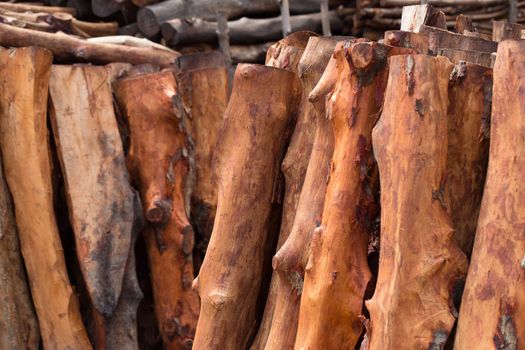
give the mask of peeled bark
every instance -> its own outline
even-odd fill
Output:
[[[313,120],[314,114],[313,108],[307,100],[308,94],[300,85],[298,78],[296,82],[297,87],[302,93],[301,99],[292,112],[294,117],[296,117],[294,130],[281,169],[284,176],[284,196],[281,220],[277,243],[278,250],[288,237],[294,219],[298,201],[307,167],[312,144],[314,128]],[[310,36],[318,36],[312,32],[298,32],[289,35],[269,48],[266,59],[266,65],[277,68],[285,69],[298,74],[298,66]],[[279,282],[279,278],[275,272],[271,279],[269,292],[267,298],[262,321],[251,349],[265,349],[269,333],[273,323],[273,315],[275,311],[275,299]],[[271,257],[276,252],[272,243]]]
[[[490,137],[490,145],[489,164],[470,267],[463,296],[454,349],[472,349],[472,344],[476,344],[476,349],[520,349],[525,347],[525,287],[523,278],[525,243],[523,236],[525,229],[525,191],[522,185],[524,180],[525,156],[523,152],[525,129],[522,92],[525,87],[525,80],[521,73],[525,68],[525,45],[520,41],[503,41],[500,45],[494,71],[493,104]]]
[[[454,242],[447,196],[445,189],[447,167],[447,88],[452,66],[446,58],[414,55],[407,55],[390,58],[390,71],[382,115],[373,132],[373,144],[381,179],[381,246],[378,279],[373,298],[366,303],[371,319],[368,349],[442,349],[455,322],[456,312],[452,303],[452,296],[457,282],[464,277],[467,266],[466,259]]]
[[[232,94],[226,111],[220,142],[216,148],[219,153],[218,172],[218,203],[216,219],[210,243],[199,275],[194,284],[201,297],[201,311],[194,345],[194,349],[240,349],[246,347],[256,325],[255,310],[261,279],[264,248],[268,238],[270,211],[276,194],[277,180],[283,149],[283,138],[292,118],[291,112],[295,102],[295,74],[281,69],[255,65],[238,65],[235,75]]]
[[[470,255],[473,245],[485,180],[488,157],[490,116],[492,93],[492,69],[469,63],[463,63],[455,66],[449,86],[448,131],[448,151],[446,188],[449,194],[450,204],[450,214],[457,244],[465,254]]]
[[[381,107],[388,73],[388,57],[409,50],[404,48],[394,48],[374,43],[352,43],[334,53],[337,66],[337,78],[333,93],[327,106],[331,111],[331,122],[334,135],[334,148],[321,224],[313,233],[310,254],[306,268],[295,349],[322,348],[354,348],[362,332],[363,326],[359,318],[363,306],[364,294],[371,276],[367,260],[369,238],[378,209],[375,199],[378,189],[377,172],[371,149],[371,133]],[[345,300],[344,306],[340,301]]]
[[[222,54],[216,52],[183,56],[177,61],[180,72],[177,78],[179,85],[184,91],[184,98],[191,113],[190,125],[192,138],[194,143],[195,180],[191,200],[191,216],[194,229],[199,236],[206,240],[210,238],[214,223],[217,204],[216,170],[213,165],[215,154],[215,147],[219,139],[219,132],[222,126],[223,116],[228,100],[228,74]]]
[[[38,327],[38,323],[32,303],[21,254],[17,228],[15,223],[13,203],[3,175],[3,171],[0,164],[0,275],[2,279],[0,286],[0,349],[37,349],[40,338]]]
[[[187,123],[175,78],[172,72],[164,71],[121,80],[113,85],[117,100],[129,123],[131,142],[128,161],[128,168],[140,191],[147,225],[143,232],[149,260],[157,321],[164,344],[167,349],[190,349],[197,321],[199,302],[197,294],[191,287],[193,276],[192,252],[194,243],[194,233],[187,216],[189,203],[187,178],[189,169],[189,151]]]
[[[288,349],[294,347],[299,312],[300,286],[304,272],[289,269],[288,261],[283,257],[288,249],[306,249],[306,240],[309,235],[308,231],[313,230],[317,213],[314,209],[318,193],[324,200],[325,176],[318,176],[318,174],[329,167],[321,165],[328,163],[319,158],[331,153],[331,132],[326,136],[319,129],[319,125],[326,121],[324,115],[320,115],[315,112],[314,107],[308,100],[308,96],[318,81],[332,53],[336,43],[335,39],[311,37],[299,64],[299,73],[302,83],[303,90],[300,105],[301,111],[283,166],[287,188],[281,229],[276,255],[273,260],[274,272],[272,278],[273,301],[269,297],[264,316],[270,319],[268,330],[264,329],[264,319],[258,334],[261,344],[252,349]],[[287,215],[286,198],[291,198],[288,211],[294,215]],[[303,231],[298,228],[308,227]],[[292,235],[295,241],[291,243]],[[271,318],[266,315],[271,312]]]
[[[15,204],[17,225],[19,229],[21,248],[27,270],[44,345],[48,349],[92,349],[81,318],[78,302],[68,278],[53,206],[48,133],[46,121],[49,76],[52,60],[51,54],[47,50],[38,48],[0,49],[0,72],[3,78],[0,84],[0,140],[6,179]]]

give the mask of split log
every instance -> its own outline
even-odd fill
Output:
[[[363,306],[365,290],[371,277],[367,259],[369,236],[373,229],[374,220],[378,213],[377,197],[378,185],[377,171],[371,148],[371,133],[381,108],[388,71],[388,57],[410,51],[404,48],[387,47],[376,43],[366,42],[347,45],[334,53],[337,64],[337,78],[333,93],[327,106],[331,111],[332,128],[334,133],[334,149],[321,224],[313,233],[310,253],[305,273],[301,302],[297,338],[295,345],[296,349],[319,348],[354,348],[364,326],[359,318]],[[347,300],[342,306],[340,300]]]
[[[317,204],[324,201],[325,180],[328,172],[328,159],[331,155],[332,141],[333,136],[329,128],[321,128],[329,121],[311,109],[315,106],[308,101],[308,96],[318,81],[332,53],[336,43],[335,39],[311,37],[299,64],[299,73],[302,83],[303,94],[300,104],[302,110],[283,165],[287,187],[286,196],[293,200],[293,215],[287,215],[286,200],[283,215],[283,221],[276,254],[273,260],[274,273],[272,277],[272,288],[276,289],[272,301],[269,296],[262,324],[252,349],[290,349],[294,346],[297,329],[301,288],[304,269],[299,267],[300,254],[307,250],[307,242],[311,232],[320,216],[320,210],[315,210]],[[271,322],[266,330],[264,320],[271,311]],[[303,148],[312,152],[303,152]]]
[[[189,20],[187,19],[173,19],[162,24],[161,29],[163,37],[169,46],[173,46],[195,42],[208,43],[213,43],[217,41],[217,23],[200,19]],[[246,44],[276,40],[282,38],[281,21],[281,17],[257,19],[243,17],[237,20],[228,22],[229,35],[231,43]],[[321,13],[300,15],[290,17],[292,32],[303,31],[313,31],[319,33],[321,32]],[[337,32],[341,31],[343,24],[341,20],[335,11],[330,11],[329,16],[330,24],[333,31]]]
[[[451,62],[455,64],[459,64],[462,62],[469,62],[478,65],[491,68],[492,64],[492,53],[484,52],[473,51],[453,49],[442,48],[437,50],[437,55],[448,57]]]
[[[449,87],[448,132],[448,152],[446,189],[449,193],[450,205],[450,213],[457,243],[464,253],[470,256],[477,226],[479,211],[482,197],[488,159],[489,133],[492,93],[492,69],[474,64],[462,62],[455,66],[451,76]]]
[[[199,300],[196,292],[192,290],[191,285],[193,278],[192,252],[194,243],[194,233],[187,217],[187,211],[189,188],[188,178],[190,145],[188,139],[187,121],[181,101],[174,103],[179,98],[177,85],[173,73],[169,71],[163,71],[121,80],[114,84],[114,89],[117,100],[128,121],[131,141],[128,162],[128,168],[140,191],[147,225],[143,234],[146,243],[152,282],[157,321],[166,349],[191,349],[198,316]]]
[[[235,74],[232,94],[225,115],[224,125],[216,152],[220,154],[218,164],[218,202],[216,219],[210,243],[199,275],[193,284],[201,296],[201,313],[198,323],[194,346],[197,349],[244,349],[256,327],[255,310],[261,279],[264,248],[268,239],[269,219],[272,203],[276,195],[279,166],[283,156],[284,136],[291,122],[291,112],[295,102],[295,75],[285,70],[257,65],[242,64],[238,66]]]
[[[403,31],[395,30],[390,31],[386,31],[384,35],[384,44],[386,45],[400,47],[411,48],[417,50],[421,54],[430,54],[430,47],[429,38],[426,34]]]
[[[369,341],[369,349],[442,349],[455,321],[455,312],[452,302],[452,296],[457,282],[464,277],[467,267],[467,260],[455,244],[448,209],[448,199],[445,191],[447,158],[447,88],[452,67],[447,58],[418,55],[395,56],[390,59],[390,71],[382,116],[373,131],[373,145],[380,173],[381,189],[381,246],[378,279],[373,298],[366,302],[371,318]]]
[[[435,54],[439,48],[457,49],[473,51],[487,52],[491,53],[496,51],[498,46],[497,42],[490,41],[475,37],[470,37],[430,27],[426,26],[422,26],[420,30],[421,33],[428,34],[429,38],[429,44],[430,50]]]
[[[401,24],[400,28],[402,31],[419,32],[421,26],[426,25],[442,29],[447,29],[445,14],[441,11],[427,4],[420,5],[406,6],[402,8]]]
[[[0,23],[0,46],[7,46],[19,47],[32,46],[37,46],[45,48],[51,51],[55,57],[62,59],[74,59],[96,63],[126,62],[134,64],[149,63],[165,67],[172,65],[174,61],[179,55],[177,52],[170,52],[148,48],[133,47],[118,45],[93,43],[61,33],[46,33],[33,30],[18,28],[8,25]]]
[[[471,349],[474,343],[477,349],[519,349],[525,347],[525,282],[523,278],[525,243],[523,236],[525,229],[525,192],[522,185],[524,178],[525,156],[523,152],[525,127],[521,91],[525,90],[525,80],[521,74],[525,69],[525,43],[517,41],[503,41],[500,45],[494,70],[493,103],[490,138],[490,150],[487,177],[479,218],[471,263],[463,295],[455,342],[455,350]]]
[[[37,319],[34,311],[21,254],[17,228],[15,223],[13,203],[3,175],[3,171],[0,164],[0,206],[2,214],[0,218],[0,275],[2,279],[0,286],[0,349],[38,349],[40,338]]]
[[[303,92],[299,103],[293,107],[292,113],[294,118],[294,130],[285,157],[281,166],[281,170],[284,176],[284,196],[281,219],[277,240],[277,250],[281,247],[288,236],[294,219],[298,201],[305,175],[312,144],[314,127],[313,120],[314,114],[313,105],[311,108],[307,99],[308,95],[301,85],[300,79],[296,79],[296,90]],[[318,34],[304,31],[291,34],[271,46],[268,50],[266,60],[266,66],[285,69],[298,75],[298,65],[304,53],[309,38]],[[267,296],[262,320],[251,348],[256,349],[263,349],[268,346],[267,342],[270,330],[272,326],[276,303],[276,295],[279,283],[279,277],[269,269],[268,273],[271,277],[269,291]],[[268,250],[264,260],[264,266],[270,265],[271,258],[275,252],[275,239],[268,240]]]
[[[32,12],[36,13],[40,12],[51,13],[67,13],[75,16],[76,12],[74,8],[62,7],[43,6],[30,4],[15,3],[11,3],[1,2],[0,5],[0,9],[5,10],[17,12]]]
[[[226,108],[229,96],[228,81],[228,72],[226,68],[223,55],[218,52],[182,56],[178,59],[177,64],[179,71],[177,78],[180,88],[184,90],[183,94],[187,106],[191,111],[190,127],[194,146],[195,180],[191,200],[191,216],[194,229],[199,236],[207,243],[211,235],[216,212],[217,202],[216,170],[213,164],[216,155],[214,150],[219,138],[219,133],[222,126],[224,112]]]
[[[153,5],[144,7],[139,10],[137,17],[137,23],[142,33],[149,38],[158,34],[163,23],[176,18],[192,18],[196,17],[208,20],[215,20],[216,15],[217,5],[215,1],[205,0],[195,0],[191,1],[181,0],[169,0]],[[274,0],[225,0],[220,3],[220,10],[225,12],[228,19],[235,19],[243,16],[266,13],[279,13],[279,2]],[[290,2],[290,10],[292,14],[318,12],[319,10],[319,4],[318,0],[296,0]],[[330,1],[334,4],[338,1]]]
[[[522,33],[525,28],[523,25],[516,23],[511,23],[506,20],[502,20],[498,21],[493,21],[493,25],[492,40],[496,42],[500,42],[507,39],[511,39],[518,40],[522,39]]]
[[[46,125],[46,115],[48,92],[48,86],[52,57],[49,51],[38,48],[0,49],[0,72],[4,78],[0,83],[0,114],[0,138],[6,179],[15,204],[17,225],[19,229],[21,247],[39,322],[44,346],[50,349],[92,349],[80,315],[78,301],[69,282],[53,207],[48,131]]]

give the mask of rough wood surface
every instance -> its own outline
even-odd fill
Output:
[[[211,236],[217,204],[216,168],[214,166],[214,160],[216,156],[215,148],[219,138],[219,133],[222,126],[224,112],[226,108],[229,96],[228,83],[228,74],[222,54],[216,52],[183,56],[178,61],[179,72],[177,79],[180,87],[183,91],[184,99],[187,107],[191,110],[190,125],[192,138],[194,145],[195,178],[191,200],[191,216],[194,229],[199,236],[207,242]]]
[[[12,11],[17,12],[34,12],[57,13],[67,13],[75,16],[76,12],[74,8],[64,7],[48,6],[36,5],[32,4],[14,3],[10,3],[2,2],[0,5],[0,9]]]
[[[429,39],[428,35],[421,33],[417,33],[395,30],[390,31],[386,31],[384,35],[384,44],[386,45],[402,47],[417,49],[419,54],[430,54],[430,46]]]
[[[454,67],[449,85],[448,132],[448,151],[446,188],[449,194],[450,206],[450,214],[457,244],[465,254],[470,255],[475,235],[485,179],[488,157],[490,118],[492,94],[492,69],[469,63],[462,62]]]
[[[157,50],[150,48],[144,48],[119,45],[95,43],[80,39],[61,33],[48,33],[27,29],[19,28],[0,23],[0,45],[16,47],[37,46],[45,48],[51,51],[56,58],[71,60],[86,61],[96,63],[127,62],[134,64],[150,63],[164,67],[172,65],[179,54],[175,52],[170,52],[163,50]]]
[[[10,193],[4,178],[2,167],[0,163],[0,275],[2,279],[0,286],[0,349],[37,349],[40,338],[38,327],[38,321],[35,314],[20,250],[19,238],[14,216],[14,209]]]
[[[187,176],[189,169],[188,121],[185,116],[180,94],[173,73],[168,70],[161,72],[141,75],[116,82],[114,88],[117,100],[129,123],[131,141],[128,162],[128,168],[140,192],[147,225],[143,233],[147,248],[155,305],[155,311],[160,332],[166,349],[191,349],[199,310],[198,294],[190,288],[194,277],[192,259],[192,253],[194,242],[194,233],[188,219],[189,205]]]
[[[395,56],[390,59],[390,70],[382,116],[373,131],[373,144],[380,174],[381,190],[381,244],[378,280],[373,298],[366,303],[371,319],[368,349],[442,349],[457,317],[452,302],[452,295],[457,283],[465,274],[467,266],[466,259],[454,242],[445,189],[447,154],[447,89],[452,66],[446,58],[417,55]]]
[[[44,346],[48,349],[92,349],[80,315],[78,301],[68,278],[53,206],[53,197],[49,143],[46,121],[48,86],[52,57],[48,50],[38,48],[0,49],[0,72],[3,77],[0,83],[0,140],[6,179],[14,201],[22,251],[31,287],[31,291],[37,314]]]
[[[493,25],[492,40],[496,42],[500,42],[507,39],[519,40],[522,39],[522,33],[525,28],[523,25],[516,23],[510,23],[506,20],[500,20],[498,21],[493,21]]]
[[[401,31],[419,32],[421,26],[426,25],[447,30],[445,15],[443,12],[438,10],[427,4],[407,6],[402,8],[401,25]]]
[[[194,284],[201,297],[201,311],[194,345],[195,349],[236,349],[245,348],[256,326],[255,313],[256,301],[261,283],[262,266],[264,249],[268,234],[268,223],[271,207],[276,194],[277,177],[283,151],[284,135],[291,121],[291,113],[295,100],[294,86],[296,77],[293,73],[280,69],[256,65],[243,64],[238,66],[235,75],[232,94],[225,115],[224,124],[217,150],[220,155],[218,165],[218,203],[216,219],[210,243],[199,275]]]
[[[471,262],[463,296],[456,335],[455,350],[472,349],[472,344],[476,344],[476,349],[520,349],[525,347],[525,297],[524,262],[525,242],[522,237],[525,230],[525,192],[523,186],[525,162],[524,144],[525,122],[523,110],[523,100],[521,92],[525,89],[525,81],[521,72],[525,71],[525,45],[520,41],[503,41],[500,45],[494,71],[493,104],[490,137],[489,165]]]

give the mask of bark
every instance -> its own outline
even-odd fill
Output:
[[[17,228],[15,223],[13,203],[0,165],[0,208],[2,214],[0,218],[0,276],[2,276],[2,283],[0,287],[0,349],[37,349],[40,338],[38,327],[38,321],[36,317],[31,298],[21,254]]]
[[[281,69],[246,64],[237,66],[232,93],[225,115],[224,124],[217,150],[220,155],[218,165],[218,207],[211,240],[198,279],[193,283],[201,296],[201,311],[194,345],[196,349],[239,349],[247,347],[249,339],[255,329],[255,308],[260,285],[265,246],[268,238],[272,203],[276,195],[277,180],[284,144],[284,136],[292,118],[291,114],[295,101],[295,74]]]
[[[190,161],[189,157],[190,145],[188,140],[187,121],[180,100],[179,91],[173,73],[169,71],[163,71],[122,80],[113,85],[117,100],[129,123],[131,144],[128,159],[128,167],[133,178],[140,190],[147,226],[143,233],[147,248],[155,305],[155,313],[164,344],[166,349],[190,349],[197,321],[199,303],[197,294],[190,288],[193,277],[192,253],[194,242],[194,233],[187,217],[189,201],[187,180]]]
[[[189,20],[185,19],[173,19],[162,24],[161,28],[162,34],[168,45],[173,46],[195,42],[208,43],[215,43],[217,40],[217,23],[200,19]],[[275,40],[282,38],[282,32],[280,28],[281,18],[277,17],[258,19],[244,17],[237,20],[228,22],[229,35],[231,43],[238,44],[250,44],[260,42],[265,42]],[[321,32],[321,14],[311,14],[291,16],[291,22],[292,32],[303,31],[313,31],[319,33]],[[334,10],[329,13],[329,18],[332,29],[337,32],[342,29],[343,24],[339,17]]]
[[[190,125],[192,138],[194,143],[195,180],[191,200],[191,214],[193,226],[197,234],[207,242],[211,236],[217,204],[216,169],[213,165],[216,156],[215,147],[219,139],[219,132],[222,126],[223,116],[228,100],[228,74],[222,54],[216,52],[183,56],[177,61],[181,73],[177,77],[180,86],[184,91],[184,98],[191,113]]]
[[[0,84],[0,112],[3,116],[0,120],[0,138],[6,179],[15,204],[17,225],[19,229],[21,248],[27,270],[44,345],[48,349],[92,349],[80,315],[78,302],[68,278],[53,206],[48,134],[46,124],[47,94],[52,57],[48,51],[40,48],[23,48],[0,50],[1,73],[4,78]]]
[[[510,23],[505,20],[500,20],[498,21],[493,21],[493,27],[492,40],[496,42],[500,42],[507,39],[519,40],[522,39],[522,32],[525,28],[523,25],[515,23]]]
[[[217,5],[215,1],[207,0],[196,0],[192,1],[178,0],[169,0],[153,5],[144,7],[139,10],[137,17],[137,23],[143,34],[147,37],[152,37],[159,33],[161,25],[166,21],[177,18],[190,18],[194,17],[203,18],[207,20],[214,20],[216,16]],[[263,13],[279,13],[279,2],[274,0],[223,0],[220,5],[220,10],[227,14],[228,19],[235,19],[243,16],[254,15],[260,15]],[[292,14],[318,12],[320,3],[316,0],[296,0],[290,2],[290,10]],[[339,1],[330,1],[336,5]]]
[[[271,323],[265,333],[261,333],[262,325],[258,335],[265,334],[264,341],[259,347],[253,346],[254,349],[286,349],[293,348],[295,341],[299,311],[300,292],[304,270],[291,259],[299,259],[299,254],[307,248],[307,240],[315,225],[315,220],[320,218],[320,210],[316,210],[316,204],[324,200],[325,181],[327,173],[327,157],[331,156],[332,138],[331,129],[321,127],[328,122],[324,117],[313,110],[313,105],[308,100],[308,95],[319,79],[332,53],[336,43],[335,39],[311,37],[299,64],[299,74],[302,82],[303,94],[300,105],[303,110],[297,125],[283,165],[283,171],[289,169],[285,172],[287,189],[286,196],[293,198],[294,215],[289,217],[289,223],[284,225],[287,218],[283,214],[283,224],[278,244],[277,251],[272,263],[274,270],[272,288],[275,284],[275,294],[271,311]],[[270,311],[268,303],[264,315]],[[299,179],[294,181],[292,175]],[[308,148],[312,152],[305,152]]]
[[[455,244],[450,220],[447,194],[445,190],[447,166],[447,87],[452,66],[446,58],[414,55],[391,57],[389,77],[382,116],[373,132],[373,143],[381,180],[381,246],[378,278],[374,296],[366,304],[371,316],[369,349],[409,348],[414,349],[442,349],[455,322],[456,312],[452,303],[452,294],[458,281],[464,277],[467,266],[466,258]]]
[[[448,135],[447,181],[446,185],[450,200],[450,213],[456,241],[463,252],[469,256],[473,245],[485,180],[488,157],[490,116],[492,93],[492,69],[469,63],[463,62],[454,67],[449,86]]]
[[[477,349],[517,349],[525,347],[525,324],[524,319],[525,292],[523,276],[525,243],[523,239],[523,233],[525,229],[524,202],[525,195],[522,183],[524,178],[525,156],[523,152],[525,128],[521,92],[524,88],[525,81],[521,73],[525,68],[523,57],[525,46],[521,41],[503,41],[500,45],[494,70],[493,103],[490,138],[489,164],[470,268],[464,291],[456,336],[455,349],[470,349],[474,343]]]
[[[80,39],[61,33],[46,33],[33,30],[18,28],[4,24],[0,24],[0,46],[7,46],[19,47],[32,46],[37,46],[45,48],[51,51],[56,58],[64,59],[86,61],[96,63],[126,62],[134,64],[149,63],[165,67],[172,65],[174,61],[179,55],[177,52],[170,52],[148,48],[131,47],[118,45],[93,43],[85,40]]]
[[[281,169],[284,176],[284,194],[283,207],[277,243],[277,250],[281,247],[288,236],[294,219],[298,200],[301,190],[312,145],[313,135],[313,109],[308,104],[306,91],[302,87],[298,78],[296,84],[298,90],[302,91],[301,101],[293,108],[292,114],[296,119],[293,133]],[[266,60],[266,66],[285,69],[298,74],[298,66],[310,36],[318,36],[312,32],[298,32],[288,36],[271,46],[268,50]],[[272,273],[269,292],[267,297],[262,321],[251,349],[264,349],[273,323],[273,315],[275,311],[276,295],[279,283],[277,273]],[[275,245],[270,246],[271,256],[275,254]],[[271,260],[264,258],[265,262]]]
[[[337,67],[337,78],[332,96],[327,106],[331,111],[331,123],[334,134],[334,148],[321,223],[313,233],[302,293],[297,338],[294,348],[301,349],[326,347],[333,348],[354,348],[363,328],[359,318],[363,304],[364,294],[371,276],[367,260],[368,242],[378,208],[375,199],[378,188],[377,173],[371,150],[371,132],[381,107],[388,70],[387,60],[389,56],[408,51],[404,48],[393,48],[367,42],[347,45],[334,53]],[[346,300],[345,305],[341,305],[340,300]]]

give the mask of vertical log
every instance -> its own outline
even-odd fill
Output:
[[[189,169],[189,147],[186,120],[174,75],[169,70],[121,80],[114,84],[114,90],[118,103],[128,120],[130,131],[130,145],[128,168],[140,191],[146,220],[148,225],[143,232],[147,247],[155,305],[155,314],[166,349],[191,349],[197,320],[199,303],[197,294],[191,288],[193,277],[192,253],[194,242],[194,233],[187,216],[189,202],[187,177]]]
[[[308,96],[318,81],[332,53],[336,43],[335,39],[311,37],[299,64],[299,73],[302,84],[302,93],[299,118],[283,166],[285,173],[287,190],[286,197],[294,196],[294,212],[290,222],[286,227],[283,222],[281,233],[279,239],[276,255],[273,260],[274,273],[272,283],[275,284],[274,308],[271,325],[264,349],[290,349],[294,347],[299,313],[300,287],[304,271],[298,272],[293,264],[293,269],[288,268],[288,261],[284,262],[282,258],[282,249],[306,249],[306,245],[298,241],[309,236],[309,232],[315,227],[315,219],[317,212],[309,205],[315,205],[319,193],[324,200],[324,187],[326,176],[318,176],[319,171],[327,170],[326,162],[319,158],[332,153],[326,149],[331,148],[331,129],[327,137],[330,141],[326,142],[325,136],[318,126],[326,121],[324,115],[320,115],[315,112],[314,107],[308,100]],[[293,182],[293,171],[298,178]],[[293,234],[295,241],[290,243]]]
[[[359,318],[363,306],[364,294],[371,276],[367,261],[368,241],[378,209],[374,197],[378,189],[377,172],[371,149],[371,132],[381,108],[388,70],[387,57],[408,50],[403,48],[393,48],[375,43],[353,43],[333,53],[337,62],[337,79],[333,94],[328,105],[331,110],[331,122],[334,135],[334,149],[321,224],[313,233],[310,254],[306,268],[295,349],[330,347],[353,348],[364,328]],[[345,305],[341,305],[341,300],[346,300]]]
[[[456,318],[451,296],[456,282],[465,275],[467,260],[453,241],[453,231],[447,210],[448,202],[445,194],[447,150],[447,88],[452,67],[447,58],[417,55],[396,56],[390,59],[390,71],[382,116],[373,132],[373,144],[381,178],[381,246],[378,279],[374,296],[366,304],[371,316],[371,329],[369,349],[442,349]]]
[[[53,207],[48,131],[46,121],[48,86],[52,57],[48,50],[38,48],[0,49],[0,72],[3,78],[0,83],[0,138],[6,179],[14,200],[22,252],[27,270],[44,345],[48,349],[92,349],[80,315],[78,301],[69,282]]]
[[[318,35],[316,33],[308,31],[300,31],[295,33],[294,33],[287,36],[271,46],[267,51],[265,65],[267,66],[284,69],[288,70],[297,74],[298,65],[310,37]]]
[[[473,245],[485,180],[488,157],[490,116],[492,92],[492,69],[469,63],[464,62],[454,67],[449,85],[448,132],[448,149],[446,189],[448,193],[450,202],[450,214],[456,242],[463,252],[469,256]]]
[[[525,347],[525,295],[524,264],[525,241],[522,236],[525,231],[525,190],[523,186],[525,163],[524,142],[525,126],[522,92],[525,88],[525,80],[521,74],[525,69],[525,43],[516,41],[505,41],[500,44],[494,69],[493,103],[491,124],[489,164],[472,257],[462,301],[456,336],[455,349],[472,349],[472,344],[476,344],[476,349],[520,349]]]
[[[256,65],[243,64],[237,67],[232,94],[226,111],[220,142],[217,150],[220,154],[218,181],[219,188],[217,214],[211,240],[198,278],[194,283],[201,297],[201,311],[194,345],[196,349],[240,349],[246,347],[255,327],[255,307],[261,281],[264,247],[268,237],[269,218],[272,202],[275,197],[279,165],[282,158],[284,134],[290,123],[292,109],[295,103],[294,88],[296,78],[293,73],[280,69]]]
[[[54,136],[66,188],[70,219],[75,236],[77,256],[91,302],[103,326],[97,330],[97,348],[117,349],[122,348],[131,349],[138,348],[136,333],[130,337],[120,337],[114,334],[136,331],[136,316],[120,319],[122,314],[133,315],[142,297],[139,289],[133,287],[133,276],[135,267],[129,257],[133,247],[132,229],[135,220],[134,203],[135,194],[130,185],[122,145],[114,112],[109,69],[86,65],[64,66],[54,65],[52,69],[49,87],[51,104],[50,113]],[[119,304],[120,308],[117,317],[113,317]],[[122,290],[127,273],[126,283],[127,291]],[[124,292],[126,301],[121,299]]]
[[[34,311],[21,254],[17,228],[15,223],[13,203],[0,164],[0,210],[1,214],[0,219],[0,275],[2,279],[0,286],[0,349],[37,349],[40,338],[38,328],[38,321]]]

